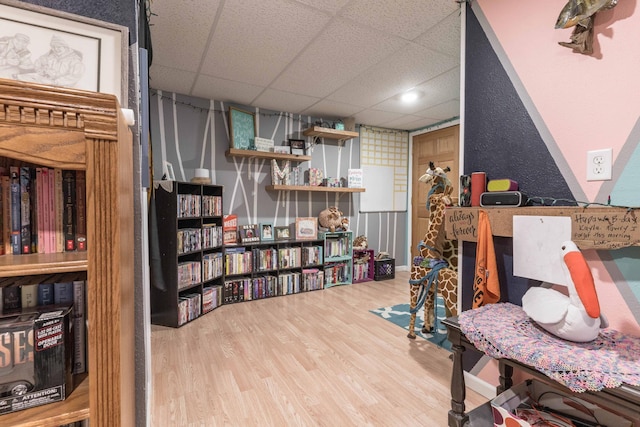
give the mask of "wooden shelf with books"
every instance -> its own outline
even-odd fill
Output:
[[[311,161],[311,156],[294,154],[280,153],[269,152],[253,150],[246,150],[233,148],[229,148],[225,153],[227,157],[239,157],[254,158],[282,160],[287,160],[299,162]]]
[[[374,280],[374,251],[371,249],[353,249],[353,283],[360,283]]]
[[[223,186],[171,181],[154,181],[153,207],[156,220],[149,223],[150,251],[159,255],[152,263],[151,288],[151,319],[154,324],[178,328],[221,305],[221,290],[224,276],[223,271],[222,200]]]
[[[266,188],[267,191],[305,191],[314,192],[337,193],[356,193],[365,192],[364,188],[333,187],[317,186],[274,185],[267,185]]]
[[[0,417],[0,425],[52,427],[89,419],[92,427],[118,427],[135,425],[135,388],[134,328],[129,327],[134,323],[134,276],[133,185],[133,138],[114,95],[0,79],[0,166],[23,166],[35,168],[64,169],[85,173],[86,185],[83,195],[91,195],[90,202],[86,204],[86,222],[89,250],[85,252],[44,253],[0,256],[0,286],[3,292],[38,284],[38,288],[60,277],[79,277],[85,279],[78,287],[86,296],[86,322],[91,326],[86,332],[88,373],[74,375],[75,386],[64,400],[24,409],[6,408],[14,403],[22,405],[27,401],[23,396],[19,401],[5,395],[2,400],[3,413]],[[39,389],[41,379],[35,371],[36,390],[27,393],[48,395],[53,388]],[[31,207],[26,210],[32,217],[37,211]],[[54,215],[63,210],[56,206]],[[51,376],[55,372],[47,371],[44,376]],[[48,363],[47,369],[56,369]]]

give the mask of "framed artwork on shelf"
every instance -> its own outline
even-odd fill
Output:
[[[275,235],[275,240],[290,240],[290,228],[287,226],[276,226],[278,227],[274,227]]]
[[[296,220],[296,239],[317,239],[318,227],[318,221],[317,217],[297,217]]]
[[[112,94],[117,97],[122,107],[127,107],[128,72],[128,28],[121,26],[47,8],[20,2],[0,0],[0,72],[0,78],[3,78]]]
[[[260,241],[260,236],[257,224],[250,224],[241,226],[240,231],[240,238],[242,244]]]
[[[289,139],[289,145],[291,149],[291,154],[298,155],[304,155],[305,153],[305,140],[303,139]]]
[[[229,107],[229,125],[231,148],[247,150],[255,150],[256,125],[255,118],[255,113],[251,113],[234,107]]]
[[[272,241],[274,240],[274,236],[273,227],[271,223],[261,223],[259,228],[260,232],[260,240],[263,241]]]

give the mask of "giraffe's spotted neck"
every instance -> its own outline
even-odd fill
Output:
[[[442,258],[443,247],[445,239],[442,230],[445,204],[442,199],[445,194],[437,193],[430,196],[429,202],[429,226],[423,240],[425,250],[421,255],[427,258]]]

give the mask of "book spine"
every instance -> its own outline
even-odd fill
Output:
[[[21,286],[21,304],[22,308],[27,308],[36,307],[37,305],[38,284],[26,284]]]
[[[20,186],[21,208],[21,250],[23,254],[27,254],[31,253],[31,190],[31,173],[29,167],[20,167]]]
[[[56,167],[53,172],[54,173],[53,180],[51,184],[51,193],[53,197],[52,212],[52,218],[55,218],[54,225],[54,234],[52,238],[52,244],[56,253],[60,253],[64,252],[63,216],[63,209],[64,205],[63,198],[63,187],[62,170]]]
[[[76,171],[76,249],[79,251],[86,251],[87,249],[86,211],[86,175],[84,170]]]
[[[0,178],[0,191],[2,199],[2,218],[3,218],[1,231],[2,237],[1,254],[11,254],[11,223],[10,219],[11,205],[10,177],[6,175],[2,175]]]
[[[75,242],[76,236],[76,214],[75,210],[76,200],[76,175],[75,170],[63,170],[63,224],[64,246],[64,251],[73,251],[77,248]]]
[[[85,304],[85,281],[73,281],[73,293],[74,303],[73,314],[74,346],[74,364],[73,373],[77,374],[86,372],[86,336],[85,323],[86,319]]]
[[[50,170],[45,167],[41,168],[42,186],[42,205],[43,235],[43,245],[44,253],[52,253],[51,241],[52,227],[50,193]]]
[[[36,253],[45,253],[45,235],[44,218],[46,210],[45,211],[44,183],[43,168],[39,167],[35,168],[36,176],[36,181],[35,189],[36,187],[37,202],[36,212],[37,246]]]
[[[10,182],[11,196],[11,240],[12,254],[16,255],[21,254],[21,238],[20,234],[21,228],[21,221],[20,217],[21,211],[20,188],[19,168],[14,166],[10,167],[11,178]]]
[[[55,282],[54,285],[54,304],[58,304],[73,305],[73,282]]]
[[[38,306],[54,304],[54,283],[43,283],[38,285],[38,289],[37,302]]]
[[[9,286],[3,288],[2,296],[3,304],[3,313],[6,314],[20,310],[22,306],[21,297],[21,290],[19,286]]]

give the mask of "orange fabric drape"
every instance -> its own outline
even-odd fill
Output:
[[[500,298],[500,287],[492,233],[487,213],[483,210],[479,210],[478,227],[478,235],[476,253],[476,262],[473,286],[473,297],[472,308],[477,308],[487,304],[499,302]]]

